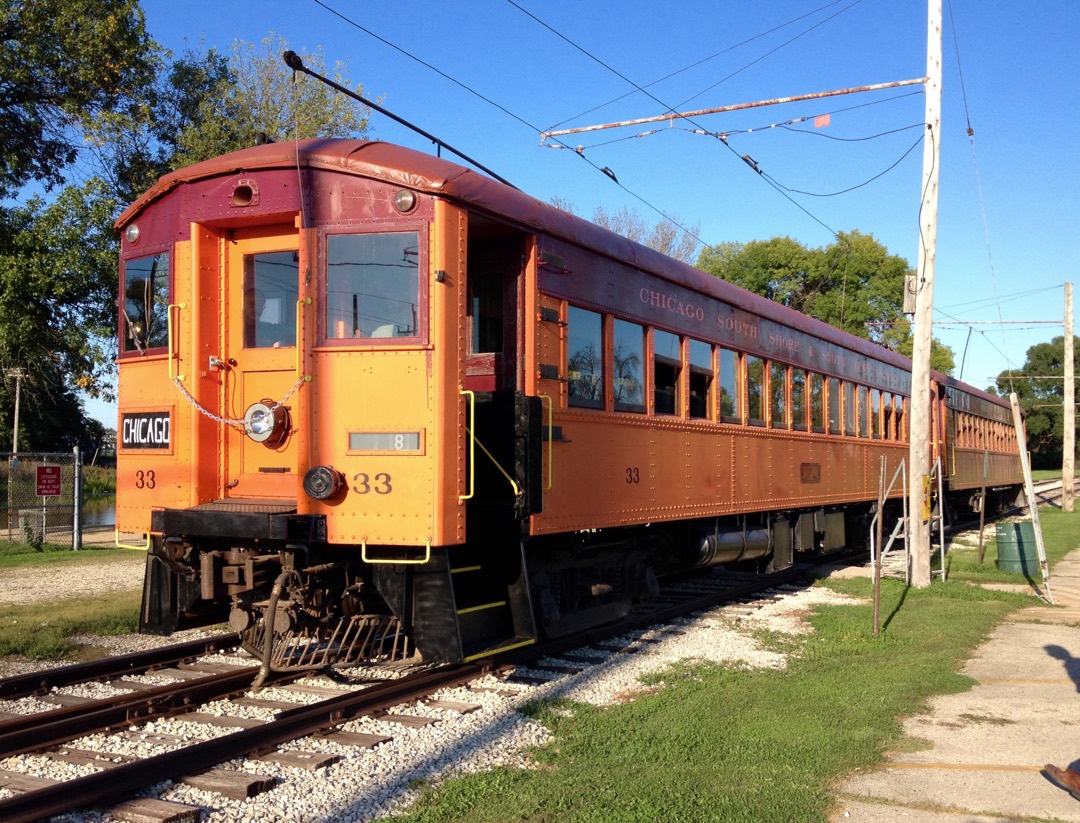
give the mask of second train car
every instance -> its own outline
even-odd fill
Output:
[[[616,618],[657,590],[657,576],[697,566],[753,561],[761,570],[787,567],[800,552],[833,550],[865,539],[878,492],[881,457],[892,471],[907,455],[907,410],[913,390],[932,393],[932,447],[950,496],[965,504],[986,485],[999,500],[1014,494],[1021,477],[1016,444],[1003,400],[938,374],[928,386],[912,387],[908,359],[675,261],[459,165],[381,141],[313,140],[256,146],[168,174],[122,214],[117,527],[147,535],[148,553],[140,627],[155,634],[227,620],[268,669],[405,659],[469,660]]]

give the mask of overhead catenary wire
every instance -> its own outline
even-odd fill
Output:
[[[313,0],[316,4],[345,22],[435,73],[486,103],[497,109],[537,134],[541,130],[525,119],[426,61],[368,29],[332,7],[322,0]],[[682,231],[704,245],[703,241],[693,232],[673,219],[662,210],[618,181],[609,170],[594,163],[583,155],[577,155],[594,169],[609,178],[629,195]]]
[[[839,4],[845,0],[833,0],[825,5],[745,39],[707,57],[699,59],[692,63],[653,81],[644,84],[643,88],[649,88],[699,66],[716,58],[814,15],[830,7]],[[595,106],[552,125],[549,129],[555,129],[563,125],[628,97],[640,89],[635,90],[616,97],[604,103]],[[746,65],[742,70],[750,66]]]

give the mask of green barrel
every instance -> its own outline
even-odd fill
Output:
[[[1029,522],[1017,522],[1013,523],[996,523],[997,561],[997,568],[1008,572],[1030,576],[1037,576],[1040,572],[1038,555],[1033,524]]]

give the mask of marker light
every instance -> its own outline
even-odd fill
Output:
[[[316,500],[326,500],[335,496],[344,485],[344,475],[332,467],[326,466],[314,466],[306,472],[303,481],[303,487],[308,496]]]
[[[285,408],[271,400],[265,399],[250,406],[246,411],[244,417],[244,424],[245,432],[249,438],[256,442],[275,445],[285,438],[288,428],[288,414]]]
[[[412,211],[415,207],[417,203],[417,199],[414,192],[406,189],[402,189],[397,192],[394,197],[394,206],[399,212],[406,213]]]

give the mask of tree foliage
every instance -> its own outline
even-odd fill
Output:
[[[1032,463],[1034,468],[1060,468],[1062,463],[1064,423],[1064,336],[1057,336],[1049,342],[1037,344],[1028,349],[1024,366],[1019,370],[1002,371],[995,380],[996,393],[1006,396],[1014,391],[1026,416],[1025,425],[1029,450],[1032,454]],[[1074,350],[1080,346],[1080,338],[1074,338]]]
[[[186,125],[178,131],[172,165],[176,168],[253,144],[264,135],[274,141],[313,137],[364,137],[369,129],[369,110],[311,77],[287,70],[281,56],[288,44],[281,38],[270,36],[257,45],[239,41],[234,44],[228,62],[228,78],[220,80],[213,86],[213,93],[203,95]],[[318,73],[325,74],[325,63],[321,52],[303,55],[305,66]],[[350,87],[343,63],[336,63],[332,77],[339,85]],[[362,85],[356,85],[353,90],[362,94]]]
[[[902,312],[904,280],[910,268],[905,258],[892,254],[871,235],[855,230],[838,234],[835,242],[824,248],[812,249],[789,237],[777,237],[770,240],[739,243],[727,242],[703,248],[697,266],[709,273],[839,328],[909,356],[912,348],[911,327]],[[952,350],[934,340],[931,358],[931,367],[948,374],[954,367]]]
[[[50,186],[62,183],[64,169],[76,159],[78,152],[71,131],[94,120],[97,116],[123,105],[137,89],[149,83],[152,75],[149,40],[138,0],[0,0],[0,143],[3,163],[0,167],[0,194],[7,196],[32,180]]]
[[[26,193],[20,202],[0,208],[0,369],[23,368],[20,448],[65,448],[96,427],[84,417],[79,392],[110,399],[116,347],[117,240],[111,227],[117,214],[164,173],[210,156],[252,145],[260,132],[279,140],[300,137],[363,136],[368,131],[367,110],[303,74],[295,79],[281,58],[285,41],[271,36],[258,47],[238,41],[227,56],[213,50],[189,51],[177,59],[148,38],[137,0],[0,0],[0,159],[0,196],[13,196],[27,183],[61,188],[56,196]],[[0,382],[0,438],[11,437],[12,383]],[[321,54],[303,56],[316,71],[322,71]],[[340,63],[333,73],[340,84],[349,86]]]

